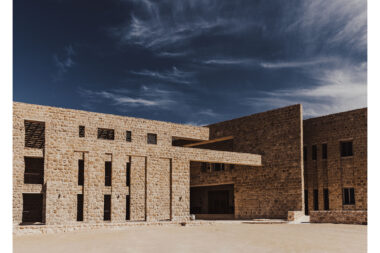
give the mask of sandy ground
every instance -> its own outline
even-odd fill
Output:
[[[174,226],[160,227],[156,226],[146,227],[131,227],[126,230],[112,231],[100,231],[63,233],[57,234],[17,236],[13,239],[14,252],[42,253],[47,252],[51,253],[92,252],[185,252],[257,252],[261,253],[272,252],[278,253],[285,252],[332,252],[337,253],[342,252],[346,253],[351,252],[359,253],[367,251],[367,226],[357,225],[317,224],[266,224],[232,223],[230,224],[220,224],[182,227]]]

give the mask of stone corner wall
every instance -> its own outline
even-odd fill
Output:
[[[304,216],[304,214],[305,216],[304,211],[288,211],[288,216],[287,220],[290,221],[294,221]]]
[[[311,211],[310,214],[310,223],[326,223],[347,224],[357,224],[366,225],[367,223],[367,211],[365,210],[360,211],[354,210],[335,210],[333,211]]]

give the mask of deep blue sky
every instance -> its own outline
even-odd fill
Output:
[[[305,118],[367,106],[367,4],[365,0],[279,0],[275,1],[259,0],[191,0],[187,1],[119,0],[88,1],[82,0],[14,0],[14,101],[55,106],[199,125],[225,120],[266,110],[297,103],[303,103]]]

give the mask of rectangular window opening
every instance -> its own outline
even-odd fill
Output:
[[[105,164],[105,186],[111,186],[112,184],[112,162],[108,161],[106,161]]]
[[[131,131],[126,131],[126,140],[127,142],[131,142],[132,140],[132,135]]]
[[[104,220],[106,221],[111,220],[111,195],[104,195]]]
[[[355,195],[354,188],[344,188],[343,191],[343,204],[346,205],[354,205],[355,203]]]
[[[110,129],[98,128],[98,139],[114,140],[114,129]]]
[[[126,220],[130,220],[130,196],[128,195],[126,195]]]
[[[43,222],[43,195],[41,194],[29,193],[23,193],[23,204],[22,219],[22,223],[28,223]]]
[[[83,221],[83,194],[77,194],[77,221]]]
[[[312,147],[312,160],[317,160],[317,147],[318,146],[314,145]]]
[[[307,162],[307,147],[304,147],[303,152],[303,156],[305,157],[303,157],[305,162],[306,160]]]
[[[319,204],[318,195],[318,190],[314,190],[313,192],[314,202],[314,210],[319,210],[319,207],[318,202]]]
[[[78,160],[78,185],[83,186],[84,184],[84,160],[82,159],[80,160]]]
[[[353,146],[352,141],[344,141],[346,142],[342,142],[340,143],[341,153],[341,157],[353,156]]]
[[[79,137],[81,138],[85,137],[85,126],[79,126]]]
[[[329,193],[328,189],[323,189],[324,205],[324,210],[329,210]]]
[[[157,144],[157,134],[149,133],[147,135],[147,143],[150,144]]]
[[[27,184],[43,184],[44,180],[44,158],[42,157],[24,157],[25,170],[24,173],[24,183]]]
[[[126,165],[126,186],[130,187],[128,186],[130,186],[130,182],[131,168],[131,164],[129,161]]]
[[[45,142],[45,122],[42,122],[25,120],[24,122],[25,134],[25,147],[36,148],[40,149],[44,148]]]
[[[327,144],[322,144],[322,159],[327,159]]]

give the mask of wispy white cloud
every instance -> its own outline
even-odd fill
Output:
[[[75,65],[75,63],[73,59],[74,54],[75,56],[75,51],[71,45],[68,46],[64,48],[65,54],[61,57],[60,58],[57,54],[53,55],[53,59],[58,72],[53,75],[53,80],[56,81],[61,81],[62,79],[64,74],[71,68]]]
[[[152,78],[158,79],[164,81],[175,83],[188,84],[190,84],[194,82],[194,73],[192,72],[188,72],[182,71],[178,69],[175,67],[173,67],[172,70],[168,71],[161,71],[163,72],[147,70],[137,71],[131,71],[131,73],[136,75],[149,77]]]
[[[249,98],[243,102],[259,109],[272,109],[298,103],[304,104],[304,117],[312,117],[354,109],[367,106],[367,77],[366,75],[367,67],[365,62],[357,66],[344,66],[336,69],[315,71],[313,75],[318,85],[305,88],[300,88],[276,90],[271,92],[260,92],[257,97]]]
[[[261,67],[266,68],[278,69],[281,68],[294,68],[311,67],[309,66],[325,63],[332,62],[332,59],[324,58],[320,59],[318,59],[299,61],[292,61],[272,62],[261,62],[260,65]]]
[[[129,92],[124,88],[122,93],[120,90],[107,90],[95,91],[82,88],[78,88],[78,93],[84,97],[87,104],[99,103],[103,103],[108,101],[112,106],[121,106],[125,108],[132,107],[145,107],[161,109],[168,109],[172,105],[177,103],[174,97],[174,92],[169,91],[156,88],[150,88],[146,86],[142,86],[139,91],[131,93],[128,95],[124,94]]]
[[[238,15],[234,17],[223,15],[223,6],[226,2],[210,0],[174,1],[134,1],[134,5],[141,7],[139,15],[135,14],[130,14],[130,19],[127,23],[120,26],[111,28],[109,32],[123,43],[135,44],[152,49],[160,49],[172,46],[179,46],[187,43],[192,39],[205,34],[228,34],[238,32],[252,25],[259,26],[263,25],[257,24],[250,20],[241,21]]]
[[[190,51],[174,52],[170,52],[162,51],[164,52],[159,52],[158,51],[157,56],[164,57],[172,58],[176,57],[180,57],[187,56],[190,52]]]
[[[216,59],[212,59],[204,60],[203,62],[204,64],[217,65],[248,65],[257,64],[257,60],[253,59],[232,58],[214,58]]]
[[[305,0],[300,7],[302,8],[302,16],[287,28],[290,30],[296,30],[302,32],[312,44],[317,40],[320,35],[332,30],[335,32],[330,34],[325,42],[326,47],[346,45],[352,49],[362,51],[367,49],[367,0],[336,0],[327,2],[324,0]]]
[[[220,116],[220,114],[215,112],[213,111],[215,110],[209,109],[205,109],[201,110],[196,114],[205,116],[210,117],[216,117]]]

